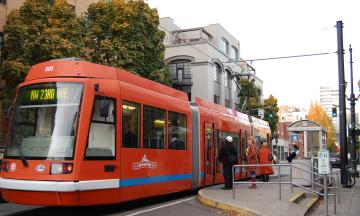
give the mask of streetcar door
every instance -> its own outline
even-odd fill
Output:
[[[214,123],[205,122],[205,133],[204,131],[205,138],[204,136],[205,144],[205,171],[205,185],[210,185],[215,183],[215,152],[216,154],[215,148],[216,150],[215,142]]]
[[[112,203],[118,202],[120,198],[119,193],[119,177],[120,175],[118,149],[116,146],[118,136],[116,136],[117,124],[116,118],[117,114],[117,101],[115,97],[110,97],[98,95],[95,95],[92,111],[89,131],[85,151],[84,159],[80,166],[81,171],[80,178],[82,183],[87,190],[86,193],[81,193],[80,199],[80,203],[91,205],[93,204]]]

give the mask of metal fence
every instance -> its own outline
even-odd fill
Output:
[[[278,174],[277,181],[269,182],[256,182],[256,184],[279,184],[279,200],[281,200],[282,188],[281,190],[283,184],[287,184],[291,186],[290,187],[291,193],[293,193],[293,187],[295,186],[303,189],[315,194],[319,196],[323,196],[325,205],[324,206],[324,215],[328,215],[328,196],[334,196],[334,212],[336,215],[336,199],[340,205],[340,190],[339,186],[340,182],[340,174],[332,171],[330,175],[320,175],[317,171],[317,167],[313,166],[313,160],[312,165],[304,164],[306,163],[295,162],[291,164],[286,164],[282,163],[278,164],[262,164],[240,165],[234,165],[232,170],[233,178],[233,187],[232,191],[233,195],[233,199],[235,199],[235,185],[240,184],[252,184],[255,182],[249,181],[235,181],[235,174],[236,169],[241,169],[244,167],[254,167],[271,166],[277,168]],[[310,174],[311,178],[310,180],[305,178],[294,178],[293,173],[293,169],[297,169],[309,174]],[[285,167],[289,168],[289,181],[282,181],[281,172]],[[308,188],[302,185],[298,184],[293,181],[296,179],[301,179],[311,183],[311,188]],[[319,192],[315,189],[316,185],[322,188]],[[335,193],[329,193],[328,189],[335,189]],[[297,165],[307,166],[309,170],[300,167]],[[329,183],[333,183],[330,188]]]

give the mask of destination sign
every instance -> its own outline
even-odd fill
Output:
[[[32,101],[37,101],[52,100],[63,99],[67,99],[68,97],[68,90],[67,88],[61,89],[50,88],[46,89],[34,89],[29,91],[31,92],[28,93],[30,96],[29,100]]]
[[[21,105],[30,105],[49,104],[53,104],[62,103],[60,104],[78,102],[80,98],[82,90],[82,85],[76,84],[56,84],[47,84],[37,85],[21,88]]]

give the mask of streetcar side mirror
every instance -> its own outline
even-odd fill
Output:
[[[109,113],[109,107],[110,101],[105,99],[106,100],[100,100],[100,117],[105,118],[107,118]]]

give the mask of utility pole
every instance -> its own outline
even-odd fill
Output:
[[[353,86],[353,68],[352,53],[352,49],[350,44],[349,48],[350,56],[350,79],[351,89],[350,98],[348,99],[350,103],[350,109],[351,115],[350,124],[348,129],[349,137],[350,135],[351,153],[351,168],[352,166],[351,172],[351,176],[355,177],[359,177],[359,172],[357,171],[356,156],[356,134],[355,123],[356,125],[355,116],[355,107],[357,98],[355,98],[355,96]]]
[[[341,185],[348,185],[348,175],[346,167],[348,162],[347,155],[347,149],[346,126],[346,112],[345,93],[345,89],[344,66],[344,60],[343,37],[343,33],[342,31],[343,25],[342,21],[336,21],[337,35],[337,41],[338,51],[337,49],[338,61],[339,93],[339,118],[340,140],[340,153],[341,175]]]

